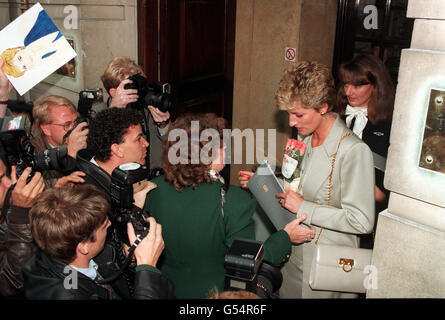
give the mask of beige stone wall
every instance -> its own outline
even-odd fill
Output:
[[[430,89],[445,89],[445,44],[443,37],[445,18],[445,3],[441,0],[409,0],[407,16],[415,18],[411,47],[402,51],[391,133],[385,177],[385,187],[391,191],[388,209],[380,213],[376,231],[372,262],[378,272],[373,275],[378,282],[377,288],[367,290],[367,298],[445,298],[445,277],[443,272],[445,257],[442,249],[445,245],[445,202],[444,198],[445,182],[445,174],[418,167],[428,109]]]
[[[291,134],[291,130],[288,125],[287,113],[276,111],[274,95],[283,71],[291,62],[285,61],[285,47],[292,47],[297,49],[297,60],[318,60],[331,67],[334,47],[337,6],[337,0],[322,0],[318,1],[308,0],[242,0],[237,3],[236,37],[235,50],[235,72],[233,110],[233,128],[237,128],[242,131],[247,128],[256,129],[277,129],[276,140],[276,156],[274,160],[277,165],[281,165],[285,141]],[[237,172],[241,169],[249,169],[255,166],[245,163],[245,148],[243,152],[244,157],[243,164],[232,164],[231,169],[231,183],[237,184]],[[268,146],[266,142],[260,153],[267,155]],[[265,136],[267,141],[267,130]]]
[[[27,93],[23,98],[33,101],[50,94],[58,94],[68,98],[77,104],[79,91],[88,88],[102,87],[100,79],[108,61],[118,55],[125,55],[137,60],[137,15],[136,0],[61,0],[57,1],[39,1],[66,38],[75,40],[76,44],[78,71],[79,75],[77,79],[62,77],[51,76],[40,83]],[[20,1],[12,1],[0,0],[0,26],[4,27],[11,21],[21,14],[20,7]],[[76,6],[78,14],[78,29],[64,29],[64,20],[71,12],[64,12],[65,8],[70,5]],[[38,1],[29,1],[31,6]]]
[[[445,240],[444,233],[420,224],[415,223],[386,212],[379,217],[372,261],[378,272],[373,272],[376,288],[367,290],[367,298],[445,298],[445,274],[443,270],[443,263],[445,259]]]

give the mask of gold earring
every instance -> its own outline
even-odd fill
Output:
[[[321,115],[323,115],[327,112],[323,111],[322,110]]]

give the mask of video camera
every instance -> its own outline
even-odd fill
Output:
[[[15,165],[17,177],[21,176],[24,170],[28,167],[32,167],[32,172],[28,178],[28,182],[32,177],[36,171],[53,170],[62,170],[67,169],[64,160],[67,155],[67,145],[62,145],[56,148],[49,149],[35,153],[35,148],[31,143],[28,134],[30,130],[30,124],[27,116],[20,116],[18,117],[7,117],[0,119],[0,142],[6,154],[7,166]]]
[[[149,225],[146,220],[149,216],[149,214],[143,210],[137,207],[133,204],[134,200],[133,195],[134,190],[132,185],[148,178],[149,172],[148,168],[137,163],[127,163],[115,168],[112,173],[110,191],[112,206],[112,218],[120,238],[124,242],[128,245],[130,245],[127,232],[127,223],[130,222],[134,225],[136,236],[141,234],[149,229]]]
[[[165,112],[169,110],[171,106],[171,87],[169,83],[154,82],[148,85],[147,79],[139,73],[129,77],[132,83],[125,84],[124,89],[138,89],[138,101],[128,104],[128,106],[137,109],[145,109],[146,106],[151,105],[159,109],[160,111]]]
[[[235,239],[225,257],[224,263],[225,271],[225,290],[246,290],[254,293],[263,298],[274,298],[273,294],[279,290],[282,284],[283,278],[279,269],[263,261],[264,249],[263,243],[259,241],[243,239]]]

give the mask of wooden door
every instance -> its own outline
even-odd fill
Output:
[[[235,25],[236,17],[236,0],[147,0],[138,2],[138,28],[139,62],[143,67],[150,81],[156,80],[170,83],[172,87],[172,115],[176,116],[184,112],[212,112],[225,117],[230,123],[232,118]]]

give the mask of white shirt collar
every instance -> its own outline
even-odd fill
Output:
[[[74,266],[70,265],[72,268],[83,274],[89,278],[93,280],[96,278],[97,274],[98,265],[92,259],[89,261],[89,265],[88,268],[78,268]]]

